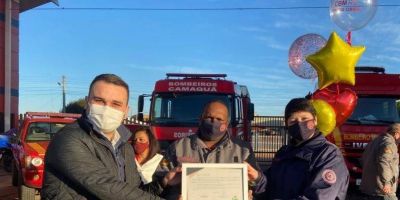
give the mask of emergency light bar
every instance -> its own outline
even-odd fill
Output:
[[[356,72],[367,72],[382,73],[384,74],[385,73],[385,69],[382,67],[375,67],[363,66],[359,66],[361,67],[357,67],[355,68]]]
[[[170,77],[174,77],[189,78],[225,78],[228,76],[225,74],[191,74],[175,73],[167,73],[166,75],[168,80]]]

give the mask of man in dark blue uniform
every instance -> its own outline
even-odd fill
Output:
[[[325,137],[316,129],[317,123],[316,112],[309,100],[304,98],[297,98],[291,100],[287,105],[285,111],[285,121],[290,139],[290,144],[282,147],[277,153],[267,173],[267,190],[266,194],[268,199],[321,199],[325,200],[336,199],[345,200],[349,179],[349,173],[340,150],[333,144],[327,141]]]

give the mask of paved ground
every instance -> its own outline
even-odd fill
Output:
[[[11,180],[12,174],[3,170],[3,168],[0,164],[0,200],[18,200],[18,194],[17,187],[12,186],[12,184]],[[40,196],[36,194],[35,199],[36,200],[40,200]]]
[[[1,167],[3,166],[0,166],[0,200],[13,200],[18,199],[17,196],[17,188],[12,186],[11,181],[11,173],[9,173],[5,172]]]

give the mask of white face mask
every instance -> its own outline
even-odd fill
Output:
[[[124,117],[124,112],[115,109],[108,106],[104,106],[95,104],[89,104],[89,108],[88,117],[90,121],[102,131],[105,132],[111,132],[116,130],[121,124]]]

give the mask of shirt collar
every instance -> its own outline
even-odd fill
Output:
[[[94,130],[104,137],[108,141],[110,141],[113,147],[115,149],[117,144],[121,137],[118,131],[116,130],[114,131],[114,135],[111,141],[108,139],[107,135],[96,126],[97,125],[92,124]],[[90,120],[88,121],[91,123],[93,123]]]
[[[192,150],[193,149],[199,148],[204,149],[208,149],[208,148],[203,141],[197,134],[200,134],[198,133],[191,136],[190,135],[191,141]],[[228,145],[230,140],[230,136],[229,132],[226,132],[224,136],[220,139],[220,141],[215,144],[215,148],[212,149],[220,149]]]

